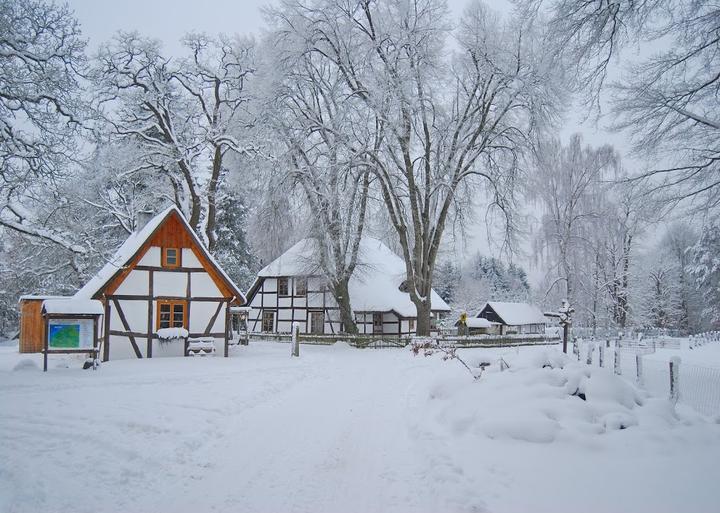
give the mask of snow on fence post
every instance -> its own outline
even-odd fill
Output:
[[[670,399],[674,404],[678,401],[680,393],[679,388],[679,377],[680,357],[675,356],[670,359],[669,365],[670,387]]]
[[[614,353],[614,373],[618,375],[622,375],[621,367],[620,352],[617,348]]]
[[[643,385],[643,374],[642,359],[642,355],[638,353],[637,355],[636,353],[636,376],[638,385]]]
[[[291,357],[299,357],[299,325],[296,321],[292,325],[291,353]]]
[[[588,365],[592,365],[592,359],[595,345],[593,340],[591,340],[588,344],[587,356],[586,363]]]
[[[580,339],[576,338],[575,338],[573,342],[573,353],[577,358],[578,362],[580,359],[580,348],[579,350]]]
[[[598,353],[599,364],[599,368],[604,366],[604,361],[605,347],[601,342],[598,348],[599,355]]]

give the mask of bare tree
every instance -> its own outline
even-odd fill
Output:
[[[717,115],[720,77],[717,73],[720,59],[717,49],[720,42],[720,6],[708,0],[621,0],[610,2],[578,0],[525,0],[520,2],[531,16],[547,12],[550,35],[559,67],[568,70],[567,76],[575,83],[575,89],[599,107],[610,65],[628,45],[651,50],[651,57],[630,60],[621,78],[611,85],[611,102],[615,128],[627,130],[632,136],[635,151],[640,155],[657,159],[648,170],[630,178],[653,179],[649,189],[670,207],[681,201],[699,211],[718,208],[720,197],[720,119]]]
[[[456,35],[458,52],[450,53],[445,39],[452,34],[444,2],[437,0],[394,0],[390,2],[335,0],[313,2],[286,1],[278,19],[289,30],[302,30],[308,39],[308,48],[341,73],[348,95],[360,99],[374,121],[377,144],[369,148],[361,142],[356,149],[369,163],[401,245],[407,276],[404,285],[417,309],[417,333],[426,334],[430,331],[432,277],[442,236],[451,210],[457,207],[457,193],[464,188],[484,185],[498,207],[510,216],[513,204],[510,196],[520,156],[528,135],[546,115],[556,97],[546,66],[541,65],[542,53],[529,29],[504,23],[480,3],[472,3],[463,16]],[[347,145],[354,146],[350,136]]]
[[[242,153],[254,150],[240,142],[237,132],[253,123],[245,107],[249,99],[245,89],[247,77],[255,72],[252,41],[220,37],[212,38],[202,35],[187,35],[183,41],[191,56],[176,63],[162,55],[159,42],[131,33],[120,32],[112,43],[103,47],[98,54],[96,70],[100,104],[105,106],[106,118],[117,136],[129,139],[144,150],[128,172],[162,172],[174,189],[175,202],[188,214],[190,224],[201,235],[212,252],[216,241],[216,203],[218,191],[227,170],[223,167],[223,159],[229,151]]]
[[[278,160],[283,169],[288,170],[283,179],[301,190],[305,199],[316,251],[315,259],[339,307],[340,319],[346,332],[356,333],[349,288],[350,279],[358,264],[358,254],[365,224],[370,184],[370,170],[356,148],[352,151],[345,142],[350,134],[355,133],[355,143],[363,138],[371,144],[374,137],[373,133],[362,128],[367,125],[362,108],[358,108],[358,100],[348,96],[343,75],[316,53],[307,50],[303,34],[287,30],[282,23],[277,30],[270,33],[267,43],[267,67],[275,71],[276,79],[269,84],[269,116],[273,138],[282,141],[283,151]],[[282,12],[277,12],[276,17],[283,17]]]
[[[44,205],[53,188],[69,174],[78,154],[77,137],[82,126],[86,106],[82,101],[81,73],[85,65],[84,44],[78,24],[69,8],[42,1],[26,0],[22,1],[5,1],[0,3],[0,225],[30,237],[50,242],[75,255],[83,255],[88,249],[76,240],[71,233],[54,226],[35,207]]]
[[[541,228],[534,241],[538,254],[547,256],[550,267],[550,273],[554,276],[550,288],[560,282],[564,283],[564,297],[574,305],[577,283],[583,275],[579,269],[580,263],[592,254],[594,235],[597,221],[602,215],[603,182],[616,168],[619,162],[613,147],[605,146],[596,149],[584,145],[581,136],[575,133],[566,146],[556,139],[540,143],[536,155],[537,167],[528,184],[530,196],[540,203],[542,210],[540,222]]]

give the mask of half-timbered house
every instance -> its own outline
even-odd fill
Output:
[[[181,356],[187,354],[187,338],[202,338],[206,342],[212,341],[220,352],[227,356],[230,332],[230,307],[244,304],[245,299],[242,293],[208,252],[177,208],[171,207],[154,217],[126,240],[107,264],[83,287],[76,293],[75,297],[101,300],[104,308],[102,360],[122,358],[140,358],[164,355]],[[168,338],[168,333],[187,335]]]
[[[338,306],[317,264],[315,240],[304,238],[260,271],[246,297],[250,310],[248,329],[253,332],[283,333],[291,331],[293,323],[297,323],[301,333],[330,334],[345,332],[340,319]],[[355,322],[360,334],[374,334],[407,335],[416,333],[416,309],[407,292],[403,291],[406,274],[404,261],[378,239],[364,237],[361,241],[357,267],[349,283],[349,294]],[[451,309],[433,290],[431,299],[434,324]]]

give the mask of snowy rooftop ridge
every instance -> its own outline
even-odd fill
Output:
[[[86,315],[102,315],[104,311],[102,303],[96,300],[72,297],[74,298],[66,298],[48,299],[43,302],[42,309],[48,314]]]
[[[155,232],[164,221],[173,213],[177,213],[181,221],[185,226],[193,239],[202,250],[207,258],[233,290],[238,298],[245,302],[245,297],[239,289],[214,258],[206,249],[204,245],[187,222],[186,218],[178,208],[174,205],[164,210],[152,218],[139,230],[130,234],[123,244],[119,247],[113,256],[82,288],[77,291],[74,297],[91,299],[114,277],[116,273],[126,267],[135,254],[140,250],[143,245]]]
[[[490,301],[478,312],[478,315],[489,305],[502,320],[508,325],[544,324],[546,320],[544,314],[537,306],[527,303]]]
[[[360,243],[357,266],[349,284],[349,290],[353,310],[357,312],[387,312],[394,311],[402,317],[416,317],[416,309],[408,293],[400,291],[400,286],[406,278],[405,262],[381,241],[373,237],[363,236]],[[308,238],[298,242],[258,273],[259,278],[287,276],[320,275],[318,263],[314,259],[316,241]],[[432,311],[450,311],[449,307],[433,289],[431,297]]]

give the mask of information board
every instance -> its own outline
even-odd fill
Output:
[[[48,327],[48,346],[49,350],[56,349],[76,349],[81,350],[93,348],[94,330],[94,323],[92,319],[50,319]]]

